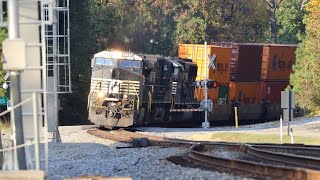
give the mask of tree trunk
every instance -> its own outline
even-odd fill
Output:
[[[274,8],[275,9],[271,9],[271,17],[270,22],[271,20],[270,24],[271,22],[271,41],[272,43],[276,43],[277,29],[276,13],[276,9]]]
[[[270,19],[271,33],[271,41],[272,43],[276,43],[277,26],[276,15],[277,6],[275,0],[265,0],[265,1],[267,4],[269,12]],[[280,3],[283,1],[278,2]]]

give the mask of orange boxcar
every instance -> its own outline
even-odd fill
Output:
[[[265,45],[263,48],[262,66],[261,73],[261,80],[268,81],[280,81],[289,80],[290,74],[292,70],[293,63],[294,65],[296,61],[296,57],[295,53],[297,46],[295,45],[275,45],[271,44],[269,45]]]
[[[261,86],[260,82],[231,82],[229,85],[229,101],[231,104],[234,100],[235,101],[240,104],[256,104],[261,103],[260,97],[260,90]]]

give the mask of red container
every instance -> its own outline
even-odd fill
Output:
[[[261,84],[261,100],[263,100],[268,103],[276,104],[280,104],[281,102],[281,91],[284,91],[289,84],[289,82],[288,81],[280,82],[268,81],[270,82],[264,81],[262,81]]]
[[[230,79],[231,81],[240,82],[256,82],[260,81],[261,74],[262,56],[263,48],[263,44],[243,43],[235,43],[221,42],[217,42],[212,44],[223,47],[231,47],[232,49],[231,62]]]
[[[262,45],[249,45],[241,44],[237,46],[233,46],[232,55],[232,60],[231,64],[233,64],[234,63],[238,65],[234,66],[231,65],[231,80],[234,81],[241,82],[245,82],[260,81],[261,72],[262,56],[262,49],[263,51]]]

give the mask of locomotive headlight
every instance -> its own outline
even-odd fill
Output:
[[[129,96],[125,94],[123,97],[125,99],[129,98],[127,97]]]
[[[98,97],[101,98],[102,98],[106,95],[101,91],[98,92]]]

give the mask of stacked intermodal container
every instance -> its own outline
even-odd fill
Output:
[[[195,80],[201,80],[205,79],[205,72],[207,71],[209,79],[215,80],[219,82],[220,95],[216,89],[209,89],[208,94],[209,98],[215,101],[219,101],[218,96],[219,94],[221,97],[220,99],[221,103],[227,103],[228,95],[228,87],[230,80],[231,58],[232,48],[228,47],[224,48],[222,47],[208,46],[207,52],[211,57],[215,53],[217,57],[215,62],[216,66],[216,70],[214,71],[208,68],[209,60],[207,60],[207,64],[205,64],[204,53],[204,45],[184,45],[179,47],[179,57],[184,58],[189,58],[193,60],[198,66],[197,79]],[[204,99],[204,88],[199,88],[195,90],[195,95],[198,100]],[[221,93],[225,91],[227,93]]]
[[[209,98],[216,104],[230,104],[233,102],[240,104],[250,104],[271,103],[280,104],[280,99],[281,91],[285,89],[289,84],[290,73],[292,73],[292,66],[295,62],[295,51],[298,46],[291,45],[263,44],[241,43],[213,43],[207,46],[207,53],[212,57],[214,53],[216,55],[215,66],[215,71],[210,67],[208,70],[209,59],[205,65],[204,45],[186,44],[179,45],[179,57],[192,59],[198,66],[197,80],[204,80],[207,67],[208,79],[215,80],[219,83],[219,87],[216,89],[209,89],[208,94]],[[195,94],[196,98],[199,100],[204,100],[204,88],[197,88]]]
[[[280,104],[281,100],[281,91],[285,90],[289,84],[290,75],[293,71],[292,66],[296,63],[296,58],[295,53],[297,46],[293,45],[285,45],[267,44],[269,45],[264,45],[263,50],[262,62],[261,75],[261,98],[264,102],[274,104]]]

